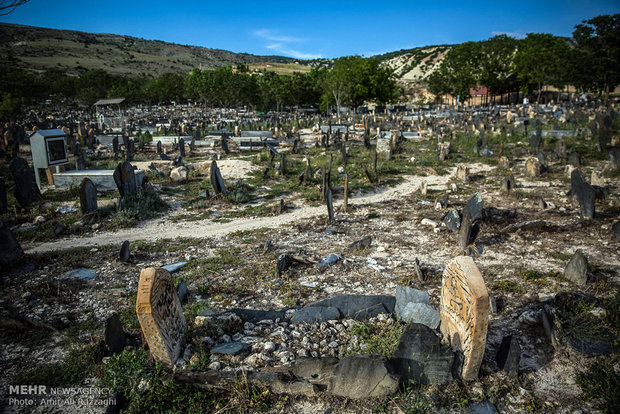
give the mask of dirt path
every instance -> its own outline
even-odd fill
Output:
[[[300,206],[287,213],[277,216],[235,219],[227,223],[217,223],[209,219],[200,221],[182,222],[175,222],[163,220],[159,218],[144,222],[136,227],[109,232],[104,232],[85,237],[73,237],[54,242],[38,243],[29,243],[22,246],[26,253],[38,253],[64,250],[79,247],[101,246],[113,244],[120,244],[124,240],[134,241],[138,240],[153,241],[166,238],[193,238],[220,237],[233,232],[253,230],[267,226],[272,227],[284,225],[302,219],[306,219],[327,214],[325,206],[314,207]],[[450,173],[442,176],[406,176],[404,182],[392,188],[383,188],[374,193],[350,198],[350,204],[360,204],[377,203],[406,196],[417,190],[423,181],[426,181],[429,189],[440,189],[448,183],[454,175],[457,168],[453,168]],[[484,165],[473,165],[472,172],[487,170],[491,167]],[[335,207],[341,205],[342,201],[335,203]]]

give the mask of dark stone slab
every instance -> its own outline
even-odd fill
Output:
[[[79,187],[79,191],[80,203],[82,214],[90,214],[96,212],[98,207],[97,204],[97,191],[95,185],[89,178],[85,177],[82,181]]]
[[[398,390],[399,380],[397,376],[390,373],[388,366],[388,362],[385,356],[375,355],[348,355],[341,359],[335,367],[333,375],[330,379],[327,391],[334,395],[347,398],[358,399],[372,397],[383,397],[394,394]]]
[[[464,215],[459,232],[458,239],[458,244],[461,249],[465,249],[470,243],[472,231],[472,221],[470,215],[466,212]]]
[[[481,216],[484,206],[483,199],[479,193],[475,193],[470,199],[467,203],[463,209],[462,214],[464,217],[466,213],[469,213],[472,222],[478,220]]]
[[[398,318],[402,320],[402,313],[408,303],[422,303],[429,304],[429,296],[428,292],[412,288],[408,286],[397,285],[396,290],[395,302],[395,306],[394,311]]]
[[[121,246],[121,248],[119,254],[119,258],[121,262],[128,262],[130,258],[130,248],[129,250],[130,242],[128,241],[124,241]]]
[[[564,273],[564,277],[569,280],[578,285],[585,285],[587,281],[588,265],[587,258],[582,250],[578,249],[574,254],[569,262],[565,268]]]
[[[518,372],[521,350],[517,336],[510,335],[503,338],[496,355],[495,359],[499,368],[505,371],[508,376],[515,379],[518,375]]]
[[[180,303],[182,304],[186,303],[188,299],[189,291],[186,283],[184,279],[180,279],[178,283],[176,288]]]
[[[491,402],[487,400],[487,401],[472,404],[465,408],[465,414],[498,414],[499,412],[495,406]]]
[[[351,250],[364,250],[370,247],[371,246],[372,238],[371,236],[367,236],[350,244],[348,247]]]
[[[573,167],[578,168],[581,166],[581,160],[580,155],[576,152],[572,151],[574,152],[571,152],[568,158],[569,162]]]
[[[113,315],[106,319],[105,324],[105,332],[104,330],[105,343],[107,347],[112,354],[117,354],[123,351],[127,344],[126,338],[121,321],[115,312]]]
[[[309,305],[310,306],[334,307],[339,309],[343,317],[359,320],[364,320],[376,316],[381,313],[393,314],[395,303],[395,296],[377,295],[341,295],[319,301]]]
[[[229,310],[224,313],[233,313],[240,317],[244,321],[253,323],[257,323],[263,320],[272,320],[274,321],[278,319],[282,320],[286,317],[286,312],[288,308],[277,310],[264,310],[246,309],[234,308]],[[202,315],[202,312],[200,316],[210,316],[208,315]]]
[[[579,171],[580,170],[574,170],[571,174],[571,193],[577,200],[580,206],[580,213],[583,218],[593,219],[595,214],[595,206],[596,192],[592,186],[584,180]]]
[[[118,164],[113,174],[113,177],[116,184],[121,197],[130,197],[138,193],[138,189],[136,183],[134,171],[133,167],[128,160],[124,162],[119,164]]]
[[[214,346],[211,350],[211,354],[232,355],[236,355],[247,352],[249,351],[250,347],[249,345],[241,342],[229,342],[218,345]]]
[[[20,245],[17,241],[8,227],[2,225],[0,228],[0,271],[10,269],[21,261],[24,257],[24,253]]]
[[[610,158],[611,164],[614,169],[620,169],[620,148],[616,147],[613,147],[608,149],[608,153]]]
[[[461,226],[461,218],[458,211],[454,209],[449,209],[446,215],[443,220],[447,227],[450,231],[455,232],[459,230]]]
[[[410,380],[417,384],[445,384],[452,381],[452,368],[454,361],[454,354],[448,346],[442,345],[438,336],[428,327],[422,324],[410,323],[406,327],[390,360],[390,368],[400,376],[401,383],[408,384]]]
[[[330,223],[334,222],[335,218],[335,216],[333,206],[332,193],[330,188],[327,188],[326,193],[326,197],[325,197],[327,209],[328,211],[328,218]]]
[[[188,262],[184,261],[179,261],[166,265],[162,266],[162,268],[166,270],[170,273],[173,273],[179,270],[188,264]]]
[[[218,166],[215,160],[213,160],[211,165],[210,172],[210,176],[211,184],[213,188],[216,195],[221,193],[225,195],[227,194],[227,192],[224,181],[222,177]]]
[[[18,157],[11,161],[9,168],[13,179],[15,183],[15,196],[20,205],[24,208],[28,208],[37,203],[41,198],[41,194],[37,185],[34,174],[27,162],[23,159]]]
[[[317,323],[326,322],[330,320],[336,320],[341,318],[341,314],[338,308],[333,307],[313,306],[307,306],[295,312],[291,321],[291,322],[296,324],[301,323]]]

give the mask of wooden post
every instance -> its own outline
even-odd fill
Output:
[[[348,174],[346,174],[344,178],[344,193],[343,210],[345,213],[348,209],[348,184],[349,186],[348,179]]]

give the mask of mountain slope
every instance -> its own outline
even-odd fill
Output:
[[[103,69],[110,73],[127,75],[157,77],[166,72],[188,72],[195,67],[210,68],[231,65],[259,63],[272,63],[291,64],[300,63],[298,59],[276,56],[259,56],[194,46],[189,46],[112,34],[98,34],[0,23],[0,60],[16,68],[32,71],[42,71],[53,68],[77,74],[89,69]]]

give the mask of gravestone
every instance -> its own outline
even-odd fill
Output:
[[[9,227],[0,222],[0,268],[5,269],[9,269],[23,258],[24,253],[18,241],[14,237]]]
[[[478,268],[470,257],[460,256],[454,259],[446,268],[443,273],[440,305],[441,331],[448,339],[453,349],[462,351],[464,359],[461,376],[464,380],[472,380],[477,378],[479,369],[483,358],[487,335],[487,329],[490,305],[488,292],[482,276]]]
[[[470,176],[469,171],[470,173],[469,167],[463,164],[459,164],[457,167],[456,174],[457,179],[463,182],[468,182],[470,178]]]
[[[162,154],[162,145],[161,141],[158,140],[156,146],[156,150],[157,154]]]
[[[210,176],[211,184],[213,188],[216,195],[221,193],[225,195],[228,194],[222,177],[218,166],[215,160],[213,160],[211,165],[210,172]]]
[[[225,134],[221,136],[221,145],[223,150],[227,155],[230,152],[227,141],[227,137]]]
[[[37,185],[33,172],[26,161],[22,158],[16,157],[11,162],[9,167],[13,179],[15,183],[15,197],[19,203],[24,208],[29,208],[41,198],[41,194]]]
[[[186,152],[185,151],[185,142],[183,138],[180,138],[179,141],[179,153],[181,157],[185,157]]]
[[[326,202],[328,213],[329,221],[330,223],[334,222],[335,219],[333,206],[332,193],[330,188],[328,187],[326,191]]]
[[[531,151],[532,154],[536,154],[538,152],[542,137],[541,135],[542,133],[541,127],[539,124],[536,129],[536,130],[535,134],[530,137],[530,141]]]
[[[595,201],[596,193],[593,187],[583,179],[578,169],[576,169],[571,172],[571,190],[572,196],[576,198],[580,206],[580,212],[582,217],[589,219],[593,219],[595,214]]]
[[[161,268],[147,268],[142,270],[140,275],[136,305],[136,311],[142,331],[154,359],[170,368],[174,366],[181,353],[187,327],[186,322],[176,289],[169,272]]]
[[[120,148],[119,143],[118,136],[114,136],[113,141],[112,139],[113,151],[115,157],[115,159],[120,151]]]
[[[76,170],[80,171],[86,169],[85,153],[86,152],[82,151],[81,152],[76,160]]]
[[[5,214],[8,210],[7,195],[6,186],[4,181],[1,177],[0,180],[0,214]]]
[[[81,183],[79,187],[79,191],[80,203],[82,214],[90,214],[97,211],[97,192],[95,184],[88,178],[84,178]]]
[[[119,254],[119,258],[121,262],[128,262],[130,258],[130,251],[129,246],[130,248],[130,242],[126,240],[122,243],[121,248]]]
[[[118,164],[113,174],[113,177],[122,198],[130,197],[138,193],[138,189],[136,183],[133,166],[131,165],[129,161],[127,161]]]

